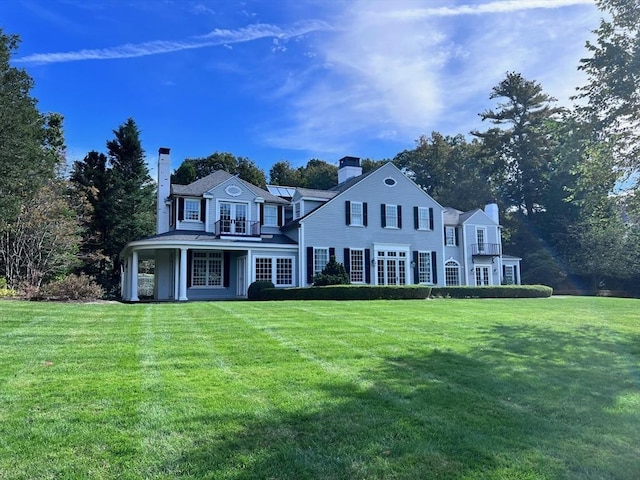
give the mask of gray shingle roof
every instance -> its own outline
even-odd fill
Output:
[[[225,171],[219,170],[207,176],[197,180],[188,185],[179,185],[175,184],[171,185],[171,193],[175,195],[188,196],[200,196],[228,180],[234,178],[240,183],[255,194],[263,198],[266,202],[282,204],[288,204],[289,202],[263,189],[241,179]]]

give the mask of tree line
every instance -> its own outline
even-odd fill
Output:
[[[480,207],[489,200],[500,203],[504,251],[522,257],[523,280],[528,283],[543,283],[558,288],[614,288],[640,293],[640,159],[640,86],[639,1],[596,0],[604,16],[578,67],[587,75],[587,84],[576,87],[576,107],[562,109],[538,82],[512,71],[487,94],[496,106],[479,114],[487,129],[447,136],[435,131],[418,137],[414,146],[388,159],[361,161],[365,173],[390,160],[441,204],[465,211]],[[0,31],[0,277],[11,287],[27,295],[72,273],[97,282],[108,295],[117,296],[120,267],[119,253],[127,242],[155,232],[155,185],[148,172],[138,126],[131,118],[113,130],[103,152],[93,151],[67,169],[62,115],[40,112],[32,94],[33,80],[25,70],[13,67],[9,61],[18,48],[19,37]],[[204,158],[186,158],[171,176],[174,183],[187,184],[221,168],[263,188],[267,183],[324,190],[337,184],[337,165],[314,158],[298,168],[284,159],[274,164],[267,174],[250,159],[217,151]]]

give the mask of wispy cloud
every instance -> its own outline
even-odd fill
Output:
[[[475,15],[505,13],[536,9],[555,9],[570,6],[584,4],[594,4],[594,0],[504,0],[502,1],[494,1],[482,4],[470,5],[461,5],[453,7],[442,7],[418,9],[408,9],[392,11],[389,15],[399,18],[411,18],[415,19],[429,17],[439,17],[469,15]]]
[[[394,141],[408,145],[422,133],[438,130],[446,134],[466,133],[479,126],[478,113],[488,108],[490,90],[511,70],[519,71],[528,79],[540,81],[547,92],[555,96],[568,98],[567,93],[578,84],[576,67],[590,30],[597,26],[597,9],[551,11],[547,9],[594,4],[592,0],[536,0],[496,1],[476,5],[416,10],[414,1],[397,0],[393,2],[362,0],[348,3],[346,10],[335,14],[341,21],[333,34],[316,41],[318,66],[312,75],[304,76],[295,93],[288,87],[286,99],[278,99],[291,120],[279,130],[273,130],[263,136],[269,143],[277,147],[305,150],[312,146],[319,152],[338,153],[357,139]],[[454,24],[449,20],[456,15],[462,16]],[[516,13],[524,10],[532,10],[525,15]],[[471,16],[479,13],[488,14],[481,17]]]
[[[308,21],[285,28],[267,24],[256,24],[237,29],[217,29],[205,35],[194,37],[181,41],[154,41],[135,44],[127,44],[109,48],[99,49],[85,49],[68,52],[38,53],[15,59],[15,63],[45,64],[91,60],[105,60],[122,59],[164,54],[169,53],[237,43],[249,42],[263,38],[287,39],[317,31],[327,30],[331,28],[327,23],[319,21]]]

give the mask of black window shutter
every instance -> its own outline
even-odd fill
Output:
[[[261,202],[259,211],[260,213],[260,225],[264,225],[264,204],[262,203]],[[279,211],[279,206],[278,209]]]
[[[344,253],[343,262],[345,269],[348,274],[350,274],[350,249],[348,248],[344,248]]]
[[[413,254],[413,258],[414,266],[413,270],[414,278],[414,283],[417,284],[419,283],[419,252],[414,250]]]
[[[192,260],[193,256],[192,254],[192,250],[188,249],[190,250],[187,250],[187,288],[191,288],[192,278]]]
[[[363,210],[363,225],[366,227],[368,224],[368,219],[367,202],[363,202],[362,206]]]
[[[415,206],[414,207],[414,229],[416,229],[416,231],[419,227],[419,207]]]
[[[432,280],[434,284],[437,284],[437,269],[436,252],[432,250],[431,254],[432,270]]]
[[[306,260],[307,270],[307,283],[313,283],[313,255],[314,251],[313,247],[307,247],[307,256]]]
[[[447,227],[445,226],[443,227],[444,235],[444,242],[446,246],[447,244]]]
[[[284,216],[284,208],[283,206],[279,206],[278,209],[278,226],[280,226],[284,225],[284,220],[283,222]]]
[[[401,205],[398,205],[397,208],[397,224],[398,228],[402,229],[402,209]]]
[[[518,271],[516,267],[514,265],[513,270],[514,284],[519,284],[519,279],[518,281],[517,273]]]
[[[351,202],[349,201],[345,201],[345,219],[346,225],[350,225],[351,223],[351,218],[350,214],[351,206]]]
[[[204,199],[201,199],[200,212],[200,220],[203,222],[205,222],[206,212],[206,199],[202,198]]]
[[[335,261],[335,249],[334,247],[330,247],[329,250],[329,260],[333,259],[331,258],[333,257]]]
[[[504,264],[502,267],[502,282],[500,283],[503,283],[506,279],[506,267]]]
[[[230,263],[231,265],[230,257],[230,253],[229,251],[225,251],[223,255],[223,286],[227,289],[230,285]]]
[[[381,204],[381,227],[384,228],[386,227],[386,206],[385,204]]]
[[[434,228],[434,221],[433,212],[433,208],[429,208],[428,210],[429,216],[429,226],[430,230],[433,230]]]
[[[370,249],[365,249],[364,256],[365,282],[368,284],[372,283],[371,282],[371,266]]]
[[[178,220],[180,221],[184,220],[184,198],[180,197],[178,200]]]
[[[458,246],[459,244],[459,237],[458,228],[456,227],[454,227],[455,237],[455,245]]]

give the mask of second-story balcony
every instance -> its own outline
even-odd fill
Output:
[[[471,244],[471,252],[472,256],[490,256],[492,257],[501,255],[501,251],[500,244],[492,243],[480,243],[476,244]]]
[[[255,237],[260,237],[260,222],[256,221],[229,219],[221,219],[215,223],[215,234],[217,237],[224,236]]]

